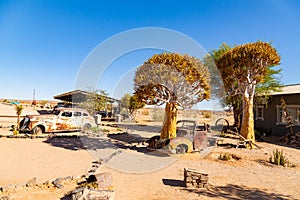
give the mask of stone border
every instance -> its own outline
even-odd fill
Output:
[[[100,161],[93,161],[90,168],[86,173],[82,175],[74,176],[59,177],[53,180],[48,180],[42,183],[38,183],[36,177],[33,178],[22,184],[15,184],[17,185],[10,184],[0,187],[0,200],[10,200],[9,193],[19,192],[27,190],[36,188],[45,189],[52,188],[63,189],[65,185],[73,182],[77,184],[81,182],[85,182],[90,176],[91,175],[95,175],[95,174],[97,170],[101,166],[102,162]],[[67,192],[66,195],[68,194]]]

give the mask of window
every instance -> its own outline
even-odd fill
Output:
[[[72,117],[72,112],[63,112],[61,115],[61,116],[68,117]]]
[[[300,117],[300,105],[287,105],[287,111],[290,116],[291,116],[294,121],[294,123],[300,125],[299,121]],[[286,116],[281,106],[277,106],[277,124],[287,124],[286,117]]]
[[[61,110],[54,110],[53,113],[55,115],[59,115],[60,111]]]
[[[81,112],[74,112],[74,116],[77,117],[81,116],[82,115]]]
[[[256,112],[255,119],[258,120],[264,120],[263,113],[263,111],[264,107],[262,106],[257,106],[256,108]]]

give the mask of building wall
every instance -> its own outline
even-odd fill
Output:
[[[255,114],[255,128],[270,135],[278,136],[282,136],[286,133],[290,131],[284,124],[278,124],[277,121],[277,114],[278,116],[277,110],[277,106],[281,105],[280,99],[283,97],[286,103],[286,105],[299,105],[300,108],[300,94],[291,94],[289,95],[279,95],[273,96],[268,106],[264,106],[263,111],[263,119],[256,119],[256,113],[254,110]],[[294,125],[294,129],[296,132],[300,132],[300,124],[298,123]]]

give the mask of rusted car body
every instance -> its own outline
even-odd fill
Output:
[[[33,132],[34,134],[60,132],[67,131],[89,130],[96,125],[95,120],[87,111],[83,109],[73,108],[56,108],[51,114],[35,115],[28,115],[21,121],[20,126],[20,132]]]
[[[155,136],[150,139],[148,148],[149,150],[160,149],[166,150],[170,152],[180,154],[185,153],[189,153],[195,151],[200,151],[206,148],[207,148],[208,142],[208,138],[207,134],[210,130],[209,131],[209,126],[206,124],[201,125],[197,125],[196,121],[190,120],[181,120],[177,122],[177,129],[176,131],[177,137],[175,138],[160,140],[160,136]]]

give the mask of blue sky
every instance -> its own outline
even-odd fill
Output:
[[[283,84],[293,84],[300,83],[299,77],[300,71],[298,61],[300,41],[300,0],[227,0],[219,1],[215,0],[177,1],[97,1],[35,0],[31,1],[13,0],[0,0],[0,79],[1,89],[0,98],[19,99],[32,99],[33,89],[36,89],[36,99],[52,99],[54,95],[69,91],[74,89],[74,83],[81,65],[90,52],[100,43],[118,33],[135,28],[152,27],[162,27],[180,32],[194,39],[208,51],[218,48],[223,41],[231,46],[260,40],[268,42],[272,41],[281,57],[282,79]],[[98,87],[105,90],[112,96],[119,98],[122,92],[130,92],[132,84],[131,80],[134,69],[158,51],[147,49],[145,50],[131,52],[114,61],[101,78]]]

